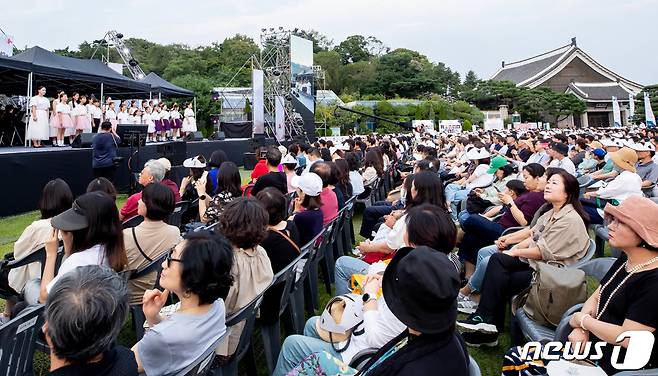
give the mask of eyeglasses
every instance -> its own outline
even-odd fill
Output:
[[[177,259],[172,257],[174,251],[174,247],[172,247],[167,253],[167,255],[165,259],[167,264],[167,268],[171,267],[171,263],[174,262],[178,262],[182,263],[182,261],[181,259]]]
[[[608,214],[609,215],[605,215],[604,219],[604,223],[606,227],[616,227],[623,222],[620,222],[617,218],[613,216]]]

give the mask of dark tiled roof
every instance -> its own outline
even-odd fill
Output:
[[[509,69],[507,66],[500,71],[491,79],[501,81],[511,81],[517,84],[530,78],[547,68],[560,59],[565,54],[559,53],[544,58],[526,63],[510,64]]]
[[[586,100],[611,100],[612,96],[616,97],[620,100],[627,100],[629,92],[625,88],[618,84],[602,86],[597,84],[591,85],[580,83],[570,83],[569,88],[579,96]],[[584,97],[583,93],[588,94]]]

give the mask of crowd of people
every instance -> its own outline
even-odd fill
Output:
[[[335,296],[306,322],[302,333],[288,333],[273,366],[273,375],[328,374],[397,375],[437,374],[468,375],[471,366],[469,346],[496,346],[505,326],[509,299],[530,287],[540,265],[549,264],[568,268],[590,257],[589,225],[607,225],[610,245],[623,251],[598,288],[571,319],[571,343],[596,339],[610,344],[598,366],[606,372],[614,372],[609,355],[618,335],[626,330],[656,331],[658,315],[653,308],[658,288],[658,205],[653,199],[658,175],[655,151],[658,135],[652,128],[619,128],[610,130],[582,129],[577,130],[472,132],[455,135],[433,132],[326,139],[315,143],[263,147],[256,151],[260,159],[244,185],[238,167],[220,150],[186,159],[189,175],[179,182],[170,179],[171,162],[165,158],[147,161],[138,177],[142,188],[117,209],[116,192],[110,180],[100,177],[90,182],[87,192],[75,199],[67,183],[58,178],[45,185],[39,206],[41,217],[26,228],[14,245],[14,260],[45,247],[44,269],[35,264],[0,272],[0,290],[11,293],[1,320],[6,323],[32,304],[45,304],[44,334],[51,351],[52,374],[131,374],[164,375],[180,371],[209,349],[216,349],[212,368],[224,367],[236,350],[243,325],[226,328],[226,318],[268,290],[258,315],[263,323],[276,322],[282,290],[269,291],[274,275],[288,267],[353,198],[366,203],[359,232],[363,239],[355,244],[352,254],[339,257],[334,266]],[[116,345],[117,336],[131,305],[142,305],[147,331],[130,349]],[[127,280],[117,275],[142,268],[159,259],[163,271]],[[178,202],[191,202],[179,228],[167,223]],[[385,198],[374,200],[383,181],[393,182]],[[131,104],[119,111],[135,118],[143,114]],[[645,368],[658,368],[658,350],[654,349]],[[371,349],[370,359],[356,366],[356,355]],[[121,225],[137,217],[143,222],[125,229]],[[65,258],[57,265],[60,243]],[[68,102],[63,95],[58,106]]]
[[[53,99],[49,100],[44,86],[38,86],[36,95],[31,98],[28,106],[30,115],[27,129],[26,138],[32,141],[34,149],[43,147],[42,141],[52,140],[53,147],[63,147],[67,136],[70,143],[77,134],[83,133],[98,132],[103,121],[111,122],[113,130],[119,124],[146,125],[148,135],[147,142],[153,142],[184,137],[187,133],[197,131],[195,113],[191,103],[185,104],[181,107],[178,103],[167,104],[156,100],[134,100],[116,101],[107,96],[103,104],[92,95],[88,96],[74,92],[70,96],[63,91],[58,91]]]

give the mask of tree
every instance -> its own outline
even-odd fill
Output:
[[[326,36],[313,29],[307,30],[299,30],[293,34],[305,39],[311,40],[313,43],[313,52],[317,53],[321,51],[325,51],[330,49],[333,43],[333,41]]]
[[[339,54],[343,64],[356,63],[354,62],[370,60],[373,56],[370,51],[369,44],[369,38],[377,41],[381,44],[382,42],[373,37],[365,37],[360,35],[353,35],[348,37],[333,49]]]
[[[462,84],[461,83],[460,96],[461,99],[465,99],[472,95],[472,93],[482,82],[472,70],[469,70],[466,75]]]
[[[432,91],[436,83],[432,79],[432,65],[425,56],[415,51],[404,49],[397,49],[378,58],[378,66],[376,79],[377,91],[389,97],[393,97],[397,96],[411,98],[417,97],[420,93]]]
[[[658,114],[658,85],[651,85],[645,87],[635,98],[635,114],[632,120],[634,123],[638,123],[642,122],[646,124],[645,110],[644,99],[644,93],[648,91],[652,110],[654,111],[654,115]]]
[[[321,51],[315,54],[314,55],[314,63],[321,66],[325,74],[325,79],[326,89],[332,90],[336,93],[340,93],[343,89],[346,77],[341,62],[340,54],[333,50],[329,50],[327,51]],[[320,86],[318,89],[322,89]]]
[[[560,121],[571,115],[578,115],[582,113],[586,110],[586,104],[574,95],[556,92],[545,87],[530,89],[523,89],[518,99],[518,104],[513,108],[521,114],[522,118],[532,121],[541,121],[556,124]]]
[[[343,75],[346,79],[342,91],[344,93],[373,94],[380,93],[377,82],[378,72],[378,67],[379,63],[376,61],[362,61],[347,65],[342,68]]]

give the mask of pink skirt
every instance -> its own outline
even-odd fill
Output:
[[[52,115],[51,115],[49,123],[50,127],[55,128],[62,128],[59,116],[56,115],[58,114],[54,114]]]
[[[73,128],[74,126],[73,122],[70,115],[68,114],[63,113],[59,113],[58,116],[60,119],[60,124],[59,128]]]
[[[74,120],[75,128],[78,130],[86,130],[91,128],[90,123],[90,119],[85,115],[77,115],[79,116],[75,116],[73,120]]]

